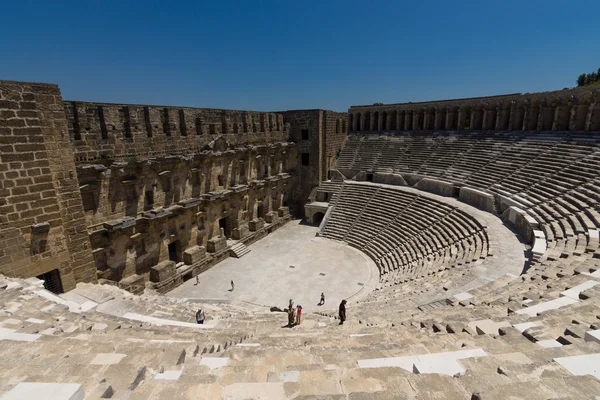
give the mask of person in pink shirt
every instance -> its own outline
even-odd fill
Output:
[[[296,325],[300,325],[301,321],[302,311],[302,306],[300,305],[297,306],[296,319]]]

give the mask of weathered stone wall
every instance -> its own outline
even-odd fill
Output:
[[[324,116],[323,120],[324,126],[324,145],[321,150],[323,167],[321,173],[321,181],[329,179],[329,171],[334,168],[335,162],[338,156],[338,152],[341,151],[348,132],[348,113],[342,113],[330,111],[323,111]]]
[[[78,167],[78,174],[88,226],[94,226],[110,220],[126,217],[136,217],[149,210],[156,208],[167,207],[192,198],[201,198],[204,194],[215,191],[222,191],[240,185],[246,185],[254,180],[273,179],[295,167],[296,159],[296,150],[292,143],[283,142],[265,146],[231,149],[224,151],[211,151],[205,150],[199,154],[153,158],[148,160],[132,162],[114,162],[107,166],[100,164],[83,164]]]
[[[297,144],[297,168],[295,172],[298,182],[293,188],[294,208],[295,214],[299,216],[304,216],[304,206],[313,188],[318,185],[322,171],[321,150],[324,146],[323,139],[323,110],[299,110],[295,111],[287,111],[283,112],[284,120],[285,124],[290,126],[290,140]]]
[[[518,94],[425,102],[349,107],[350,131],[437,131],[441,130],[464,131],[574,131],[582,132],[600,131],[600,90],[582,87],[549,92]]]
[[[235,146],[266,144],[289,140],[284,127],[282,114],[243,111],[174,107],[80,102],[70,101],[64,103],[69,127],[69,132],[74,148],[76,163],[98,162],[104,160],[123,160],[142,159],[160,156],[183,155],[202,151],[203,147],[220,135],[224,135],[227,141]]]
[[[67,127],[60,89],[55,85],[0,81],[0,271],[8,276],[25,277],[36,276],[58,268],[64,291],[72,289],[76,282],[94,282],[96,278],[79,189],[72,150],[67,132]]]
[[[328,179],[328,173],[334,166],[338,150],[342,147],[347,134],[347,113],[340,113],[324,110],[296,110],[283,112],[284,122],[290,126],[290,139],[297,144],[298,156],[298,166],[297,177],[299,181],[295,188],[294,196],[297,215],[304,215],[304,205],[308,199],[311,191],[323,181]],[[309,165],[304,165],[307,160]]]

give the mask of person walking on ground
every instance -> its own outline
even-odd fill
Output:
[[[321,306],[325,304],[325,298],[324,293],[321,293],[320,302],[319,301],[318,305]]]
[[[346,300],[342,300],[339,306],[339,315],[340,323],[338,324],[342,325],[346,319],[346,310],[345,306],[346,304]]]
[[[203,324],[205,319],[204,311],[201,309],[199,309],[196,314],[196,320],[198,324]]]
[[[232,279],[230,283],[231,287],[230,291],[233,291],[235,287],[234,281]]]
[[[300,305],[297,306],[296,317],[296,325],[300,325],[301,321],[302,311],[302,306]]]
[[[196,275],[195,280],[196,278],[196,282],[195,285],[198,285],[199,283],[199,275]]]
[[[294,308],[290,307],[287,309],[288,315],[288,325],[290,328],[294,326],[295,322]]]
[[[294,302],[293,304],[293,299],[289,299],[289,303],[288,307],[289,309],[293,309]]]

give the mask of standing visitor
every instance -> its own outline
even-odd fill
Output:
[[[287,310],[288,314],[288,327],[293,327],[295,322],[294,309],[291,307],[290,306]]]
[[[321,293],[320,302],[319,301],[318,305],[321,306],[325,304],[325,298],[324,293]]]
[[[339,306],[339,315],[340,323],[338,324],[342,325],[346,319],[346,310],[345,306],[346,304],[346,300],[342,300],[342,301]]]
[[[302,308],[301,305],[299,305],[297,306],[296,317],[296,325],[300,325],[301,321],[302,312]]]
[[[195,285],[198,285],[199,283],[199,275],[196,275],[195,280],[196,278],[196,282]]]
[[[198,324],[203,324],[205,319],[205,317],[204,313],[202,309],[199,309],[196,314],[196,320]]]
[[[235,286],[234,283],[234,282],[232,279],[230,283],[231,287],[230,291],[233,291]]]

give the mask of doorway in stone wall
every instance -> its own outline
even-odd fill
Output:
[[[264,218],[265,214],[264,212],[264,208],[263,204],[261,204],[257,206],[257,218]]]
[[[179,241],[174,241],[168,245],[169,260],[176,262],[176,263],[180,261],[179,258]]]
[[[225,217],[220,219],[219,220],[219,226],[220,230],[222,228],[224,232],[225,237],[229,238],[230,236],[231,238],[231,226],[230,219],[229,217]]]
[[[48,272],[37,276],[37,278],[44,281],[44,288],[49,291],[53,293],[58,294],[64,293],[62,282],[60,277],[60,273],[58,269],[53,270]]]

